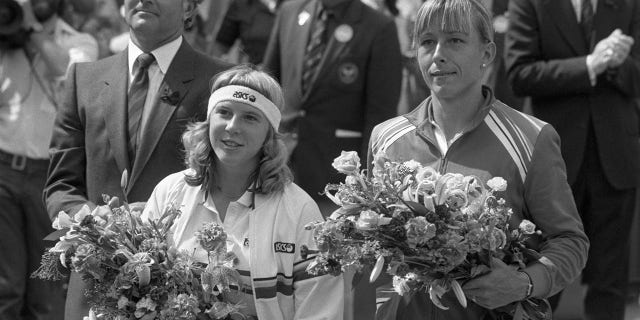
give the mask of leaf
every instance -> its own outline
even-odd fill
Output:
[[[467,307],[467,301],[464,293],[459,283],[455,278],[451,282],[451,286],[457,298],[461,305],[465,308]]]
[[[385,259],[381,254],[377,259],[376,263],[371,273],[369,281],[371,283],[375,282],[380,274],[384,266]]]
[[[439,308],[443,310],[448,310],[449,308],[445,306],[440,302],[440,298],[443,296],[446,291],[442,286],[432,283],[429,288],[429,295],[432,302]]]
[[[417,202],[411,201],[403,201],[404,204],[417,216],[426,216],[429,212],[427,208],[421,204]]]
[[[44,238],[45,241],[58,241],[60,237],[64,236],[69,230],[69,228],[65,228],[63,229],[57,230],[51,233]]]

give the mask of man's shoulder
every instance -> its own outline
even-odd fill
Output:
[[[379,11],[361,2],[357,5],[361,7],[363,20],[371,24],[378,26],[385,26],[389,24],[395,24],[394,20],[390,17]]]
[[[98,60],[96,61],[75,63],[78,74],[103,74],[110,70],[119,64],[126,63],[126,59],[121,56],[127,53],[125,52],[127,51],[119,53]]]

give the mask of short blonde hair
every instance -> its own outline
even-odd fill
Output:
[[[269,125],[268,133],[262,148],[262,155],[257,170],[251,177],[256,180],[256,192],[266,194],[277,191],[281,191],[287,183],[291,182],[293,176],[287,164],[288,156],[281,135]],[[215,165],[215,157],[209,136],[209,118],[202,122],[197,122],[189,125],[187,131],[183,134],[182,138],[186,153],[185,160],[187,166],[194,172],[186,176],[186,180],[189,185],[201,185],[208,188],[210,174]],[[257,91],[273,102],[281,111],[284,107],[284,99],[280,85],[272,77],[250,65],[239,65],[216,75],[213,82],[211,92],[228,85],[238,85],[247,87]]]
[[[494,32],[491,13],[487,9],[479,0],[428,0],[422,4],[418,12],[414,28],[413,39],[413,43],[416,48],[419,46],[418,39],[420,33],[432,23],[440,23],[443,31],[450,32],[464,32],[470,34],[472,25],[478,30],[481,39],[487,42],[493,42],[494,38]]]

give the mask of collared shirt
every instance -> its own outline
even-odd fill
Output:
[[[30,61],[22,48],[13,50],[0,50],[0,150],[10,153],[24,156],[35,159],[48,159],[48,149],[56,111],[57,98],[61,89],[61,81],[65,77],[56,77],[51,75],[41,55],[37,52]],[[62,20],[58,18],[53,34],[56,44],[66,50],[69,55],[69,64],[96,60],[98,53],[97,41],[90,35],[76,31]]]
[[[442,155],[446,155],[450,145],[462,136],[463,134],[472,129],[485,117],[492,102],[492,95],[486,87],[482,87],[484,100],[483,106],[479,112],[476,115],[468,127],[457,133],[453,136],[451,140],[447,140],[444,132],[436,122],[433,111],[433,104],[431,103],[427,105],[427,117],[426,121],[432,126],[438,147]]]
[[[148,92],[145,101],[142,117],[142,121],[139,129],[142,133],[145,129],[152,110],[153,105],[157,99],[158,92],[171,63],[182,43],[183,39],[181,36],[162,46],[151,51],[151,54],[155,57],[155,61],[148,67],[149,83]],[[135,62],[139,55],[143,53],[141,49],[135,45],[129,38],[128,52],[129,86],[133,80],[133,74],[136,67]],[[138,135],[139,140],[142,135]]]
[[[227,235],[227,251],[232,252],[238,257],[238,264],[234,267],[240,274],[243,285],[238,295],[232,295],[230,299],[238,298],[232,302],[241,302],[245,307],[242,312],[251,315],[256,315],[255,305],[251,287],[250,266],[250,253],[249,242],[250,222],[249,215],[254,203],[254,196],[252,192],[247,191],[236,201],[230,202],[223,222],[220,218],[219,213],[211,196],[205,197],[206,191],[199,187],[185,187],[181,209],[182,213],[176,220],[174,224],[177,228],[173,229],[172,242],[178,249],[194,253],[194,260],[209,264],[207,253],[199,244],[194,234],[205,224],[213,222],[223,227]],[[258,201],[262,200],[261,195],[254,195]]]
[[[577,19],[577,20],[580,24],[581,21],[581,16],[582,4],[583,0],[571,0]],[[596,13],[598,0],[591,0],[594,15]]]

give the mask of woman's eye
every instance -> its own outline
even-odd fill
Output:
[[[452,37],[451,42],[455,44],[459,44],[464,43],[464,40],[459,38],[453,38]]]
[[[245,117],[248,121],[252,121],[253,122],[258,121],[258,118],[256,116],[252,115],[248,114],[250,115],[246,115]]]
[[[426,39],[422,41],[422,45],[425,46],[432,46],[435,42],[434,40],[430,39]]]

